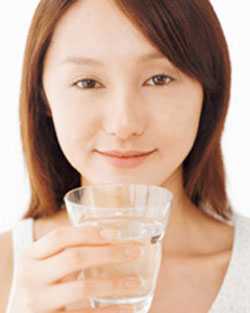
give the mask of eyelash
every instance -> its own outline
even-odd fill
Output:
[[[170,82],[165,85],[156,85],[156,87],[160,87],[164,86],[163,87],[167,85],[171,82],[175,80],[175,79],[168,75],[162,74],[159,74],[152,76],[150,79],[157,77],[163,77],[169,80],[169,81]],[[72,85],[78,87],[76,88],[85,89],[97,89],[95,88],[91,88],[93,87],[87,88],[89,87],[85,88],[79,87],[78,84],[80,82],[97,82],[96,80],[88,78],[84,79],[79,80]]]

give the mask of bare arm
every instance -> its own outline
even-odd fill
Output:
[[[0,233],[0,313],[5,313],[9,296],[11,286],[13,271],[13,265],[12,244],[11,231],[7,231],[9,232]]]

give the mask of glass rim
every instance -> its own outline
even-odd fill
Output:
[[[105,183],[101,183],[90,185],[84,185],[74,188],[70,190],[65,194],[63,198],[64,202],[72,203],[74,205],[75,203],[70,200],[69,201],[69,196],[78,190],[87,189],[104,186],[108,185],[113,186],[127,186],[131,185],[140,186],[144,186],[151,189],[151,188],[153,189],[154,188],[160,190],[164,190],[164,192],[166,192],[168,199],[168,201],[172,201],[173,197],[173,193],[168,189],[165,187],[160,186],[156,185],[141,184],[133,183],[116,183],[109,182]]]

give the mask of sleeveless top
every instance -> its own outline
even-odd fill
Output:
[[[222,283],[213,303],[207,313],[250,313],[250,218],[239,214],[240,213],[232,212],[231,220],[225,222],[234,226],[234,238],[231,257]],[[29,218],[17,222],[12,231],[13,245],[13,261],[14,259],[13,278],[6,313],[10,313],[12,305],[15,290],[16,264],[18,264],[18,257],[22,251],[23,248],[29,246],[33,241],[33,218]],[[73,304],[65,308],[67,309],[80,309],[81,305],[77,304]],[[222,217],[218,216],[218,220]]]

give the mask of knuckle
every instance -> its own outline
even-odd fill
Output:
[[[78,268],[78,267],[82,266],[83,260],[83,250],[79,248],[75,248],[71,249],[68,249],[67,256],[67,258],[69,262],[74,268]]]
[[[37,251],[36,242],[37,241],[33,242],[30,246],[26,247],[22,250],[22,252],[20,256],[21,260],[25,263],[29,262],[30,260],[34,260],[38,258]]]
[[[52,231],[51,236],[51,240],[53,244],[56,244],[64,238],[65,238],[66,227],[60,227],[56,229],[57,230]]]
[[[110,287],[115,290],[120,289],[122,287],[121,284],[121,279],[113,279],[109,281],[109,282],[111,286]]]
[[[19,264],[26,268],[27,266],[27,268],[31,265],[29,265],[33,260],[34,262],[34,249],[33,244],[32,246],[26,247],[23,249],[19,257]]]
[[[21,267],[17,267],[16,278],[19,283],[23,286],[25,291],[28,293],[29,290],[31,290],[31,286],[33,285],[34,276],[30,273],[32,273],[30,268],[27,267],[27,265],[23,265],[23,264],[19,266]]]
[[[24,297],[25,298],[29,299],[30,298],[34,299],[34,295],[33,295],[36,290],[37,283],[36,285],[34,282],[34,278],[33,280],[32,275],[20,275],[20,277],[17,277],[17,283],[21,291],[21,293]]]
[[[35,302],[33,299],[29,298],[25,303],[25,306],[29,312],[36,312],[37,310]]]
[[[21,255],[22,259],[29,258],[33,256],[33,245],[26,247],[23,248],[22,257]]]
[[[38,312],[39,305],[38,302],[37,298],[33,293],[32,296],[29,289],[28,291],[25,287],[23,290],[23,299],[25,307],[27,310],[27,312]]]
[[[126,251],[124,247],[117,245],[116,247],[112,247],[110,250],[110,256],[114,261],[119,260],[119,261],[122,260],[126,259],[126,256],[125,251]]]
[[[23,289],[25,293],[25,294],[29,294],[29,293],[32,288],[31,289],[32,284],[31,275],[28,275],[20,274],[18,278],[18,280],[23,287]]]
[[[30,261],[32,260],[25,260],[24,258],[20,260],[20,262],[19,266],[18,266],[23,273],[26,274],[32,271],[33,264],[34,263]]]
[[[80,280],[78,281],[77,282],[74,287],[75,294],[78,300],[81,300],[85,294],[85,289],[86,291],[85,284],[84,280]]]

